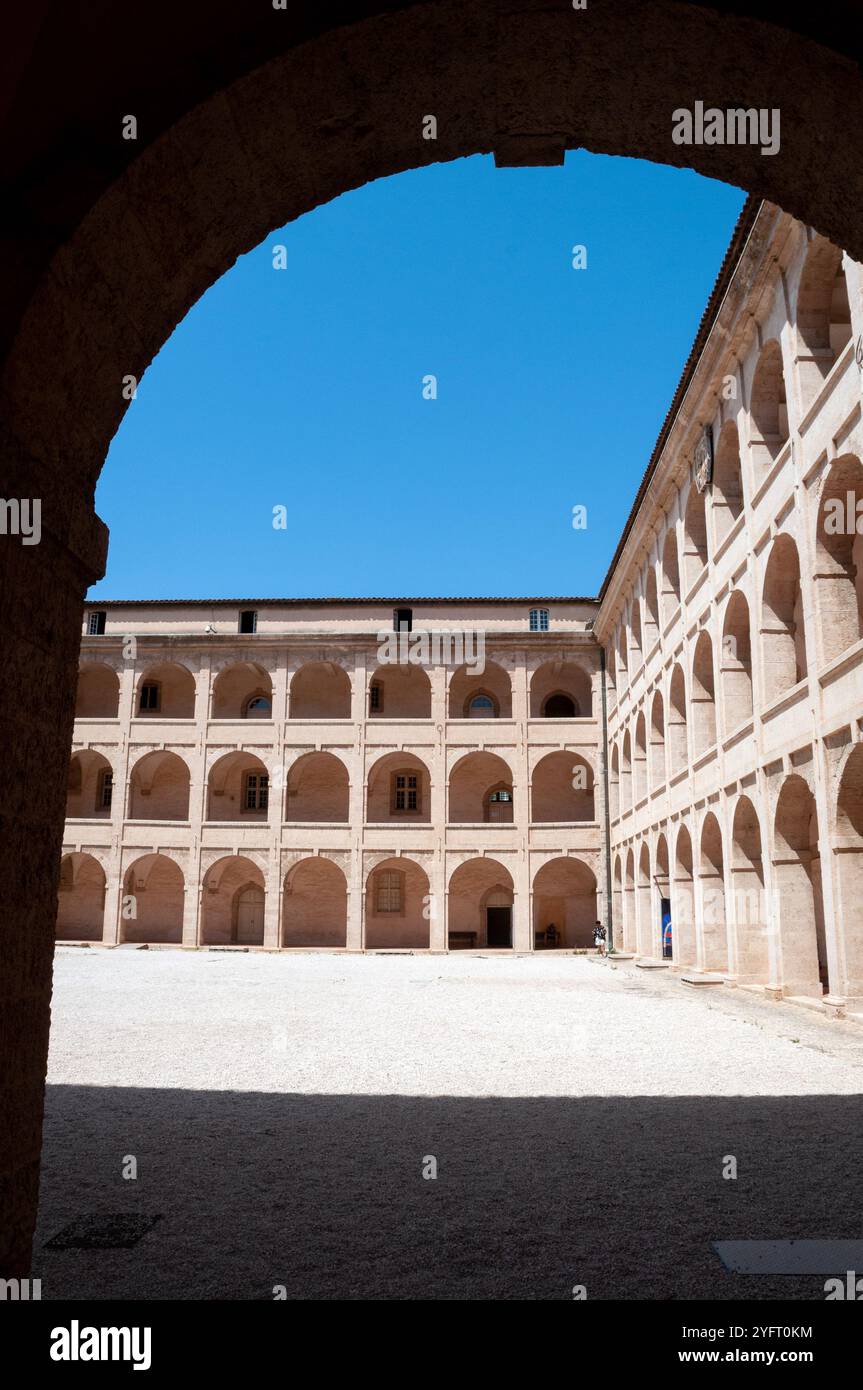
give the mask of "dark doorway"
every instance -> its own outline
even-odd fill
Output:
[[[548,697],[545,703],[544,716],[550,718],[572,718],[578,716],[578,709],[574,700],[569,696],[563,693],[557,693]]]
[[[489,947],[502,948],[511,948],[511,907],[488,907],[487,912],[487,943]]]
[[[671,959],[673,955],[673,944],[671,910],[671,901],[666,898],[661,898],[662,955],[662,959]]]

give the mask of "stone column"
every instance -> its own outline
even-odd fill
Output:
[[[515,950],[526,952],[533,950],[534,940],[529,828],[531,812],[531,799],[528,731],[529,727],[529,677],[525,651],[515,652],[511,670],[512,684],[512,711],[515,724],[516,753],[514,760],[514,819],[519,831],[519,853],[514,877],[514,902],[512,932],[512,943]]]

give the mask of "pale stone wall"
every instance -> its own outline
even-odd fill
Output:
[[[608,658],[612,896],[616,943],[649,957],[660,955],[660,899],[672,901],[674,968],[837,1007],[860,1008],[863,1003],[861,752],[863,733],[863,515],[860,351],[863,322],[862,268],[814,233],[767,204],[763,205],[679,410],[672,423],[603,598],[595,629]],[[698,493],[693,476],[694,448],[706,424],[714,431],[713,485]],[[832,499],[850,513],[839,533],[827,523]]]
[[[239,633],[240,610],[208,605],[106,605],[106,633],[82,638],[82,687],[73,749],[81,767],[81,792],[71,793],[64,854],[93,854],[105,872],[104,909],[98,934],[107,943],[148,940],[158,944],[438,950],[487,943],[487,910],[510,908],[510,940],[519,951],[533,949],[538,924],[533,882],[543,867],[560,860],[583,867],[591,922],[604,913],[600,652],[588,626],[598,607],[589,601],[454,602],[413,606],[413,632],[481,633],[487,644],[483,663],[408,665],[381,662],[379,633],[392,633],[394,604],[259,605],[257,632]],[[378,912],[374,878],[383,863],[404,875],[404,900],[398,913]],[[394,811],[394,773],[418,776],[419,813]],[[246,807],[247,773],[268,778],[267,807]],[[113,804],[97,812],[98,770],[114,774]],[[570,698],[577,717],[543,714],[548,697]],[[62,933],[93,921],[92,902],[79,918],[66,909]],[[141,686],[148,682],[159,686],[158,708],[141,709]],[[530,608],[548,610],[549,631],[530,631]],[[490,803],[494,790],[512,791],[512,802]],[[383,691],[373,708],[370,689],[377,682]],[[449,931],[476,934],[450,943]]]

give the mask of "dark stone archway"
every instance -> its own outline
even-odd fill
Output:
[[[5,535],[0,546],[0,599],[3,645],[0,673],[0,824],[2,828],[0,974],[4,1122],[0,1158],[0,1275],[26,1272],[37,1192],[55,912],[83,595],[103,570],[107,535],[93,511],[94,484],[124,411],[123,377],[140,377],[174,327],[211,284],[273,229],[352,187],[408,168],[480,152],[494,152],[499,163],[559,162],[565,149],[579,147],[694,167],[778,203],[863,259],[858,145],[848,134],[861,128],[863,81],[853,55],[855,5],[823,3],[789,29],[765,22],[775,5],[592,0],[583,12],[563,0],[433,0],[426,4],[290,3],[285,11],[218,0],[158,1],[141,14],[111,6],[34,0],[7,21],[0,166],[17,205],[0,264],[0,489],[4,498],[40,498],[43,540],[28,547]],[[750,147],[673,145],[671,112],[695,103],[781,108],[782,151],[767,159]],[[138,117],[139,139],[122,140],[126,114]],[[437,141],[421,137],[425,114],[438,117]]]

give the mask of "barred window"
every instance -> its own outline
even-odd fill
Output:
[[[373,681],[370,687],[369,694],[369,707],[370,713],[380,713],[383,709],[383,686],[379,681]]]
[[[403,909],[403,874],[398,871],[381,871],[375,877],[375,908],[377,913],[400,913]]]
[[[530,622],[529,626],[531,631],[549,631],[549,610],[544,608],[535,608],[530,610]]]

